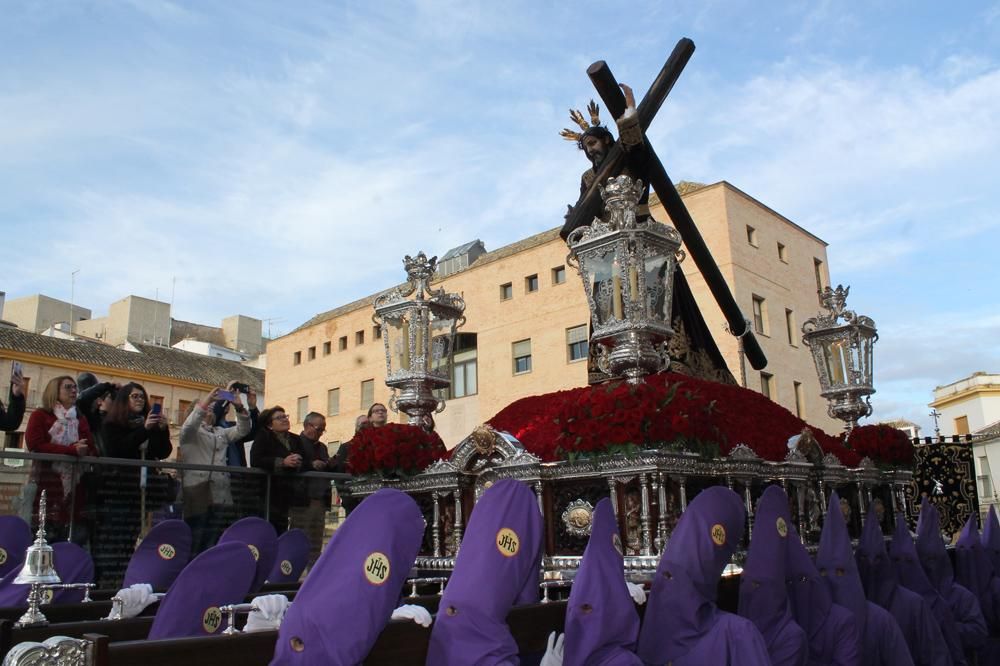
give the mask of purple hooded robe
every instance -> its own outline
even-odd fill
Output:
[[[762,636],[754,624],[745,618],[719,610],[716,604],[717,587],[721,573],[740,543],[745,529],[745,511],[740,497],[727,488],[715,486],[705,489],[697,495],[682,514],[660,560],[640,632],[638,654],[646,664],[659,665],[669,663],[673,666],[758,666],[770,664],[770,658]]]
[[[134,584],[149,584],[157,592],[167,590],[189,561],[192,541],[191,530],[186,521],[175,519],[163,520],[152,528],[136,549],[131,558],[121,588],[126,588]]]
[[[1000,664],[1000,641],[995,637],[1000,629],[1000,580],[994,575],[993,566],[988,553],[984,548],[976,524],[977,516],[973,512],[967,521],[955,545],[955,579],[962,585],[970,590],[977,598],[991,635],[979,654],[980,664]]]
[[[915,664],[919,666],[947,666],[952,660],[939,626],[926,602],[917,594],[900,585],[897,572],[886,551],[885,542],[873,507],[870,507],[856,552],[857,565],[867,598],[889,611],[896,620],[905,638]]]
[[[640,621],[625,581],[623,553],[617,521],[608,498],[603,498],[594,509],[590,538],[572,586],[566,613],[563,663],[584,666],[641,666],[642,662],[635,653]]]
[[[32,543],[34,539],[29,525],[17,515],[0,516],[0,578],[6,576],[8,572],[15,570],[19,571],[26,555],[26,550]]]
[[[805,632],[793,619],[786,585],[787,537],[791,521],[788,496],[780,486],[772,485],[767,488],[758,500],[753,531],[740,583],[738,614],[753,621],[762,635],[774,666],[797,666],[807,663],[809,647]]]
[[[829,589],[799,538],[793,525],[788,528],[790,535],[787,541],[788,555],[787,569],[789,580],[788,586],[793,616],[798,624],[806,631],[809,643],[809,655],[807,663],[811,666],[859,666],[861,662],[861,640],[854,615],[849,610],[834,603]]]
[[[505,620],[513,604],[538,601],[538,588],[543,539],[542,518],[534,492],[520,480],[499,480],[485,492],[475,506],[457,556],[454,569],[440,602],[431,635],[426,664],[430,666],[452,666],[456,664],[482,666],[519,665],[518,647]]]
[[[964,666],[966,661],[956,623],[949,605],[936,588],[931,584],[922,567],[910,532],[903,514],[897,513],[894,534],[888,549],[888,553],[896,568],[902,586],[918,594],[927,602],[938,623],[955,665]]]
[[[267,577],[267,583],[288,583],[298,581],[308,561],[311,544],[308,537],[303,530],[295,528],[287,531],[278,537],[277,544],[277,554],[275,558],[274,565]]]
[[[830,589],[834,602],[852,612],[862,639],[861,653],[863,666],[913,666],[913,661],[900,628],[888,611],[873,603],[866,600],[863,587],[858,572],[846,523],[840,509],[840,498],[834,490],[830,497],[828,511],[821,535],[816,561],[817,568]]]
[[[271,571],[277,555],[277,534],[272,524],[262,518],[252,516],[238,520],[227,528],[219,538],[218,543],[239,542],[246,544],[253,555],[257,567],[253,583],[250,592],[256,592],[262,587]]]
[[[925,498],[922,502],[917,528],[916,549],[923,568],[929,581],[948,603],[954,617],[963,649],[968,652],[980,649],[985,645],[988,634],[987,626],[977,599],[969,590],[955,582],[951,561],[946,549],[940,527],[940,518],[936,507]]]
[[[381,489],[365,499],[351,512],[325,548],[288,609],[279,630],[272,665],[291,666],[356,666],[364,661],[397,605],[402,587],[414,563],[425,529],[423,517],[415,501],[406,494],[394,489]]]

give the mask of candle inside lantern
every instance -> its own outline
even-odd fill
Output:
[[[426,354],[424,351],[424,327],[418,318],[416,329],[416,339],[415,352],[419,360],[420,359],[424,359],[419,370],[426,370]]]
[[[630,302],[634,304],[633,307],[639,306],[641,302],[638,286],[638,274],[635,266],[629,266],[629,273]]]
[[[623,307],[621,281],[619,274],[619,265],[616,260],[613,265],[612,285],[613,287],[612,292],[612,311],[613,317],[619,320],[623,319]]]
[[[402,328],[401,343],[402,347],[401,352],[401,369],[407,371],[410,369],[410,361],[409,346],[410,342],[409,325],[408,320],[404,318],[402,322]]]

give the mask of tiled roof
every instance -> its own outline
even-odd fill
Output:
[[[264,385],[264,371],[224,359],[204,356],[180,350],[145,344],[131,343],[139,352],[128,351],[95,341],[83,340],[70,340],[45,336],[18,329],[0,327],[0,354],[6,349],[55,359],[53,365],[58,365],[58,359],[107,367],[110,373],[117,371],[128,373],[129,371],[194,382],[216,386],[223,386],[234,379],[248,384],[262,392]]]
[[[1000,436],[1000,421],[997,421],[979,430],[974,433],[975,435],[985,437],[989,437]]]
[[[226,347],[226,340],[222,328],[209,326],[175,319],[172,319],[170,334],[170,345],[173,345],[183,340],[190,338],[216,345],[222,347]]]

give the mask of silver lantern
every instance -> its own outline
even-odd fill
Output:
[[[432,290],[429,285],[436,271],[436,257],[428,258],[422,251],[414,257],[406,256],[403,262],[408,278],[408,286],[402,289],[397,288],[375,298],[373,320],[381,329],[385,348],[387,373],[386,385],[393,390],[389,405],[394,411],[407,413],[410,424],[419,424],[424,415],[443,410],[445,401],[434,395],[434,391],[450,386],[451,361],[456,330],[464,324],[465,301],[459,295],[445,293],[443,289]]]
[[[600,188],[605,204],[605,217],[570,233],[566,241],[571,250],[566,262],[576,267],[582,278],[591,314],[593,330],[590,341],[595,346],[599,369],[614,377],[624,376],[630,383],[639,383],[645,375],[659,371],[670,363],[665,345],[673,335],[671,316],[674,271],[682,255],[680,236],[674,228],[657,222],[649,217],[637,218],[636,209],[644,184],[624,174],[610,179]]]
[[[821,395],[829,401],[828,412],[830,416],[844,421],[846,430],[850,432],[857,424],[858,419],[871,415],[872,409],[869,396],[875,392],[873,385],[873,347],[878,338],[875,322],[870,318],[845,309],[849,287],[838,286],[836,290],[826,287],[821,294],[821,302],[826,312],[805,321],[803,325],[803,341],[811,350],[821,386]]]

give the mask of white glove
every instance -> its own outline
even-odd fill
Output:
[[[150,584],[134,584],[126,588],[122,589],[113,596],[120,598],[122,607],[121,616],[122,619],[132,618],[136,616],[151,604],[158,600],[161,595],[154,595]],[[108,619],[115,619],[109,613]]]
[[[417,605],[411,605],[405,604],[394,610],[391,616],[392,620],[401,619],[409,619],[424,627],[430,627],[432,623],[432,617],[429,611],[424,607]]]
[[[279,629],[290,602],[284,595],[278,594],[256,596],[251,602],[257,608],[249,613],[243,632],[248,633]]]
[[[626,582],[629,592],[634,602],[638,605],[643,605],[646,601],[646,594],[643,586],[627,581]]]
[[[564,642],[564,634],[559,634],[557,639],[557,632],[553,631],[548,638],[547,650],[541,660],[539,666],[562,666],[563,662]]]

